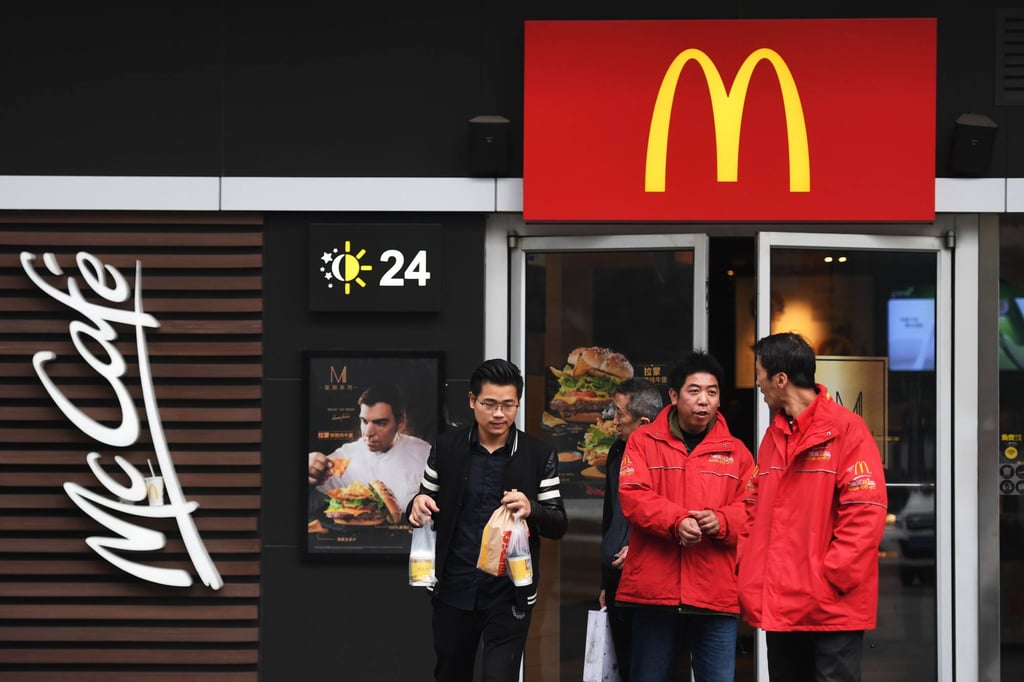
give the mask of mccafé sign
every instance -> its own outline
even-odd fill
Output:
[[[530,221],[926,221],[934,220],[936,27],[935,19],[864,20],[538,21],[526,23],[524,117],[524,217]]]
[[[199,503],[187,500],[177,476],[158,407],[150,364],[146,330],[158,328],[160,323],[144,310],[141,263],[136,262],[133,287],[120,271],[87,252],[76,253],[74,271],[61,264],[54,253],[37,254],[25,251],[19,255],[23,271],[41,292],[67,307],[69,335],[79,355],[74,360],[83,362],[108,385],[111,402],[119,406],[120,422],[112,426],[96,420],[69,398],[49,374],[48,363],[66,359],[45,348],[34,353],[32,363],[39,380],[58,409],[86,436],[112,449],[132,447],[139,441],[141,425],[139,414],[125,381],[129,365],[115,344],[123,331],[134,339],[146,423],[168,502],[157,506],[136,504],[148,496],[145,474],[118,454],[112,458],[130,485],[124,485],[104,470],[101,453],[90,451],[84,459],[105,494],[73,482],[65,482],[64,491],[82,511],[111,532],[109,536],[90,536],[84,541],[105,560],[121,570],[143,580],[172,587],[190,587],[194,580],[186,570],[155,565],[166,542],[165,533],[146,526],[146,519],[174,518],[192,564],[204,584],[217,591],[224,583],[206,548],[192,517]],[[135,560],[148,553],[154,563]]]

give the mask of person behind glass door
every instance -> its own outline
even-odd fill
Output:
[[[618,590],[617,603],[631,607],[633,622],[632,682],[668,682],[683,645],[690,651],[690,666],[695,682],[730,682],[734,679],[737,632],[738,603],[735,570],[735,543],[746,519],[743,494],[755,464],[748,448],[731,434],[719,410],[723,368],[711,354],[692,350],[669,373],[669,396],[672,404],[662,410],[650,425],[637,429],[630,436],[621,462],[619,492],[622,510],[631,527],[628,552]]]
[[[873,435],[861,417],[830,399],[826,386],[815,383],[816,360],[813,349],[798,334],[783,333],[766,336],[754,344],[756,382],[773,416],[758,448],[758,470],[748,483],[748,518],[738,549],[740,603],[746,622],[765,631],[770,680],[849,682],[860,681],[864,631],[876,626],[878,591],[878,553],[887,511],[887,493],[881,458]]]
[[[540,537],[560,539],[567,530],[567,518],[560,492],[555,451],[514,426],[524,381],[517,366],[505,360],[491,359],[479,366],[470,377],[469,403],[475,418],[474,424],[440,434],[430,453],[418,495],[413,498],[406,513],[411,524],[418,527],[433,520],[436,536],[435,567],[438,582],[432,591],[434,648],[436,657],[434,676],[440,682],[471,682],[477,650],[483,643],[483,679],[492,682],[517,682],[540,575]],[[523,587],[515,587],[508,576],[493,576],[476,568],[484,526],[500,504],[527,521],[534,583]]]
[[[601,590],[599,594],[599,605],[606,609],[621,681],[630,682],[630,666],[632,646],[632,610],[615,605],[615,600],[623,566],[628,553],[629,525],[622,513],[618,495],[619,469],[627,441],[636,429],[649,423],[655,419],[663,404],[661,393],[656,385],[643,379],[634,377],[620,383],[613,394],[612,417],[618,437],[609,449],[606,467],[606,484],[603,502],[601,554]]]

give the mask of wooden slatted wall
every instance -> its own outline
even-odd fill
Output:
[[[252,217],[0,214],[0,679],[24,682],[181,682],[253,682],[257,680],[258,635],[262,342],[262,227]],[[69,321],[83,318],[41,291],[25,274],[18,258],[21,251],[36,253],[39,271],[43,252],[53,252],[67,275],[78,275],[73,254],[82,250],[119,269],[134,286],[136,260],[141,260],[144,307],[162,326],[146,332],[156,394],[169,449],[186,498],[200,503],[192,518],[225,586],[216,592],[199,579],[173,520],[127,519],[166,532],[167,544],[161,551],[131,555],[132,561],[186,569],[195,581],[190,588],[173,588],[147,582],[117,569],[85,545],[85,538],[113,534],[80,510],[63,490],[63,483],[73,481],[110,498],[86,464],[86,453],[96,449],[107,472],[127,484],[112,459],[118,453],[143,471],[155,457],[143,406],[133,328],[116,324],[117,347],[127,362],[126,381],[142,420],[139,440],[129,448],[112,448],[87,437],[57,409],[32,368],[33,353],[48,349],[58,354],[48,371],[71,401],[104,425],[117,425],[121,414],[109,384],[81,359],[69,333]],[[62,288],[67,279],[47,278]]]

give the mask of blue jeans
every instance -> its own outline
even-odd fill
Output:
[[[737,617],[728,616],[683,614],[665,608],[637,606],[633,609],[633,651],[631,671],[632,682],[669,682],[681,647],[689,648],[691,657],[690,664],[695,682],[730,682],[734,681],[737,632]]]

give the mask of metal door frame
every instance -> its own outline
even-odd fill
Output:
[[[977,385],[968,381],[958,384],[956,400],[964,409],[957,409],[958,465],[953,467],[953,393],[954,363],[978,362],[976,338],[958,339],[956,358],[953,353],[953,256],[945,241],[952,237],[921,236],[762,232],[757,235],[757,292],[756,339],[770,334],[770,300],[771,248],[776,247],[792,249],[841,248],[847,250],[914,251],[935,253],[936,259],[936,392],[936,571],[937,669],[939,682],[976,679],[977,673],[977,492],[976,439],[972,448],[970,439],[976,433],[966,421],[976,412]],[[967,231],[962,238],[968,242],[957,246],[963,261],[958,267],[958,302],[976,288],[977,276],[969,278],[970,250],[977,251],[976,234]],[[758,637],[758,679],[768,680],[766,651],[763,637]],[[769,422],[769,411],[763,400],[758,400],[756,433],[763,434]],[[954,485],[957,492],[957,513],[955,523],[952,511]],[[958,321],[961,328],[977,329],[962,317]],[[972,588],[970,581],[971,574],[975,576]],[[958,552],[954,554],[954,536]]]
[[[553,236],[513,237],[509,238],[510,258],[510,311],[509,360],[521,367],[525,367],[525,339],[526,317],[525,282],[527,256],[533,252],[562,252],[639,251],[694,249],[693,326],[693,345],[697,348],[706,348],[708,330],[707,313],[708,259],[708,236],[703,233],[684,234],[664,234],[593,236]],[[517,416],[518,426],[523,429],[521,421],[524,417],[521,411]]]

